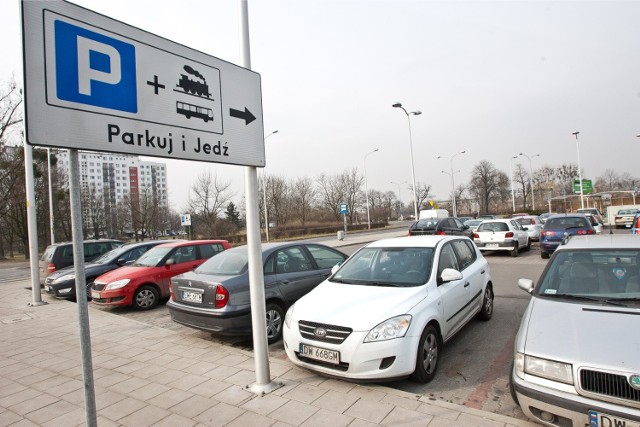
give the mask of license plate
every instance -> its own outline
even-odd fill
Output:
[[[194,292],[187,291],[183,291],[182,294],[182,300],[186,302],[189,302],[202,303],[202,294]]]
[[[635,421],[629,420],[624,418],[603,413],[595,411],[589,411],[589,417],[590,427],[612,427],[616,426],[633,427],[640,427],[640,423]]]
[[[489,243],[485,246],[492,248],[498,248],[499,246],[499,244],[495,243]]]
[[[325,349],[307,345],[303,344],[300,344],[300,354],[311,359],[327,362],[327,363],[338,364],[340,363],[340,356],[339,351]]]
[[[97,299],[101,299],[101,296],[99,292],[95,291],[91,291],[91,297]]]

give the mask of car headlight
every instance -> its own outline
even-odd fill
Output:
[[[573,380],[572,365],[565,363],[518,353],[517,352],[515,359],[515,364],[516,372],[521,378],[523,373],[524,373],[568,384],[573,384]]]
[[[127,285],[130,281],[130,279],[122,279],[110,283],[106,285],[105,290],[110,290],[119,289]]]
[[[284,322],[287,329],[290,329],[291,322],[293,310],[294,310],[295,304],[294,304],[286,311]]]
[[[59,277],[54,280],[53,283],[58,283],[71,280],[75,280],[75,273],[71,273]]]
[[[381,341],[404,337],[410,325],[412,317],[409,315],[402,315],[387,320],[374,327],[367,335],[364,340],[364,342],[372,342]]]

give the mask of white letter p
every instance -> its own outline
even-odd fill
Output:
[[[78,90],[80,94],[91,96],[91,81],[98,81],[110,84],[116,84],[120,82],[121,78],[121,66],[120,55],[114,47],[94,40],[78,36],[77,41],[78,65]],[[90,51],[102,53],[109,57],[110,65],[110,72],[105,72],[91,68],[90,59]]]

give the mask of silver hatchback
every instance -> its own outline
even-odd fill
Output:
[[[514,360],[510,384],[513,397],[528,417],[537,422],[551,426],[617,426],[640,427],[640,275],[640,243],[634,235],[606,235],[571,236],[558,247],[537,284],[528,279],[519,279],[518,286],[532,295],[516,337]]]

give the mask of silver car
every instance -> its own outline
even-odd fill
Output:
[[[543,223],[539,216],[533,215],[527,215],[514,218],[521,224],[531,240],[532,241],[539,241],[541,233],[543,227]]]
[[[570,236],[555,252],[537,284],[528,279],[519,279],[518,286],[532,296],[516,337],[514,360],[510,384],[513,397],[530,419],[548,426],[640,426],[640,275],[640,243],[634,235],[605,235]]]

